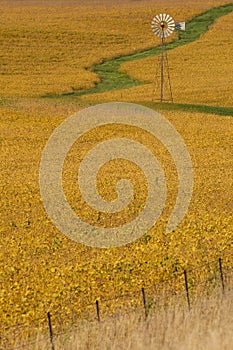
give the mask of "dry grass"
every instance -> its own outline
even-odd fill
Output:
[[[172,304],[167,307],[158,307],[150,313],[146,322],[143,311],[117,315],[104,319],[99,327],[96,322],[80,322],[78,327],[54,338],[55,346],[57,350],[85,350],[89,349],[114,350],[122,349],[135,350],[153,349],[166,350],[230,350],[232,346],[232,342],[233,332],[232,328],[233,318],[233,294],[231,289],[223,298],[220,292],[216,292],[208,298],[204,296],[196,301],[189,313],[186,304],[179,302]],[[30,350],[44,350],[50,348],[49,342],[45,341],[42,336],[38,336],[38,340],[35,345],[30,346]]]

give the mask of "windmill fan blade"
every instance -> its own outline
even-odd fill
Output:
[[[175,26],[175,25],[174,21],[169,21],[171,22],[167,22],[167,25],[170,26]]]
[[[170,22],[174,22],[174,21],[169,15],[169,18],[167,20],[168,24]]]
[[[175,28],[172,26],[168,26],[167,30],[168,28],[171,33],[173,32]]]

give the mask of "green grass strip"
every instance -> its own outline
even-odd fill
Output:
[[[229,107],[211,106],[206,105],[186,104],[171,103],[147,102],[143,102],[139,103],[146,106],[146,107],[158,110],[181,110],[191,112],[196,112],[208,114],[214,114],[222,116],[233,116],[233,108]]]

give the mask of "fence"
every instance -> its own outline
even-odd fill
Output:
[[[189,278],[189,274],[195,269],[187,269],[153,286],[147,288],[143,287],[135,292],[116,296],[107,299],[97,298],[94,304],[93,303],[83,306],[84,309],[92,307],[92,317],[89,318],[88,322],[95,321],[100,325],[104,318],[105,310],[102,315],[102,307],[105,305],[104,309],[109,311],[107,305],[108,302],[116,301],[115,302],[115,313],[117,308],[121,311],[127,309],[130,303],[131,310],[140,309],[144,314],[146,320],[150,312],[153,312],[153,306],[160,304],[163,305],[167,304],[171,300],[172,296],[179,294],[183,298],[185,297],[187,308],[190,311],[192,307],[192,298],[195,294],[198,295],[198,291],[204,290],[209,291],[211,286],[213,288],[220,284],[223,296],[231,278],[232,266],[228,269],[224,269],[223,261],[221,257],[217,261],[208,262],[208,266],[213,262],[218,268],[212,276],[199,281],[194,285]],[[5,333],[0,339],[0,349],[13,349],[17,350],[24,349],[31,349],[32,346],[38,343],[38,339],[33,339],[33,332],[31,335],[30,333],[28,324],[21,323],[4,329],[8,331],[8,338]],[[46,338],[51,350],[56,350],[56,337],[70,331],[73,327],[73,317],[69,326],[62,325],[60,330],[54,331],[53,317],[55,316],[50,309],[44,317],[45,318],[36,320],[43,322],[43,327],[39,328],[44,334],[43,342]],[[178,293],[174,288],[174,278],[181,280],[183,287],[183,293]],[[28,329],[27,340],[24,344],[20,336],[20,329],[24,329],[22,328]],[[129,301],[123,304],[118,301],[122,299]],[[21,345],[17,345],[17,341]],[[162,289],[163,294],[160,293]]]

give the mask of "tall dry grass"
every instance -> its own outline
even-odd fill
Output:
[[[232,326],[233,322],[233,290],[229,290],[223,296],[220,290],[216,290],[212,295],[208,297],[204,296],[193,304],[191,311],[189,312],[185,303],[175,301],[168,307],[158,307],[150,313],[146,322],[143,311],[126,314],[116,315],[102,321],[100,325],[95,322],[83,323],[69,332],[54,338],[55,349],[58,350],[96,350],[98,349],[105,350],[109,349],[114,350],[122,349],[133,350],[172,350],[228,350],[232,349],[233,330]],[[44,340],[38,335],[38,340],[30,349],[44,350],[50,349],[50,345],[49,340]]]

